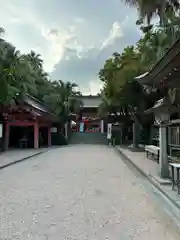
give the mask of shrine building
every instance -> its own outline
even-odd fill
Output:
[[[98,108],[101,102],[101,97],[97,95],[84,95],[80,96],[76,96],[76,99],[81,101],[82,102],[82,106],[79,113],[76,115],[76,119],[75,120],[77,124],[77,126],[76,131],[85,132],[98,131],[103,133],[104,131],[104,120],[99,117],[98,114]]]
[[[26,94],[23,96],[18,98],[12,106],[5,107],[1,107],[0,111],[3,119],[3,140],[4,150],[7,150],[9,148],[33,148],[38,149],[36,148],[42,147],[51,146],[51,130],[52,124],[55,120],[55,117],[44,107],[42,103],[35,98]]]

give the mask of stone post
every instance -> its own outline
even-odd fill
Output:
[[[139,135],[140,129],[139,128],[139,124],[136,120],[133,124],[133,148],[138,148],[139,140]]]
[[[64,128],[65,126],[65,138],[68,139],[68,123],[66,121]]]
[[[37,149],[39,148],[39,127],[37,122],[35,123],[34,124],[34,148]]]
[[[4,140],[4,150],[7,150],[9,146],[9,139],[10,131],[10,127],[8,123],[5,123],[5,127]]]
[[[160,149],[159,158],[159,168],[160,176],[163,178],[168,178],[170,176],[169,171],[169,167],[167,151],[167,133],[166,135],[167,128],[165,126],[161,126],[160,124],[159,131],[159,145]],[[160,113],[160,117],[161,121],[164,121],[169,119],[169,114],[167,113]]]
[[[48,127],[48,146],[51,146],[51,127]]]
[[[104,120],[101,120],[100,127],[101,125],[101,133],[104,133]]]

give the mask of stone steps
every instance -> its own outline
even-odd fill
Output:
[[[86,133],[73,132],[70,139],[69,144],[100,144],[107,145],[107,142],[106,135],[99,132],[94,132],[96,133],[92,132]]]

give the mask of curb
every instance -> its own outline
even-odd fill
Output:
[[[115,146],[116,151],[121,155],[132,164],[134,168],[135,166],[136,170],[137,170],[145,177],[146,177],[151,184],[160,191],[162,195],[163,195],[176,207],[180,210],[180,205],[169,196],[158,184],[159,183],[157,183],[152,179],[152,175],[151,174],[147,174],[139,167],[128,157],[119,149],[116,147]]]
[[[39,155],[49,151],[51,149],[46,150],[48,151],[44,150],[46,151],[40,151],[42,152],[35,153],[29,156],[22,158],[18,160],[16,160],[7,164],[0,166],[0,170],[1,170],[12,165],[14,165],[23,161],[25,161],[31,158]]]

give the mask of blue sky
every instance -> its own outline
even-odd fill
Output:
[[[135,43],[140,37],[140,32],[135,23],[137,19],[137,14],[135,10],[127,7],[119,0],[31,0],[27,1],[23,0],[12,0],[4,1],[0,0],[1,4],[0,15],[0,21],[6,32],[5,37],[8,41],[12,42],[22,52],[28,52],[32,49],[41,54],[44,61],[44,69],[49,72],[53,80],[58,79],[69,81],[73,81],[79,84],[80,90],[85,93],[89,93],[94,94],[99,91],[101,83],[98,79],[98,71],[103,65],[104,61],[116,51],[121,52],[125,46]]]

